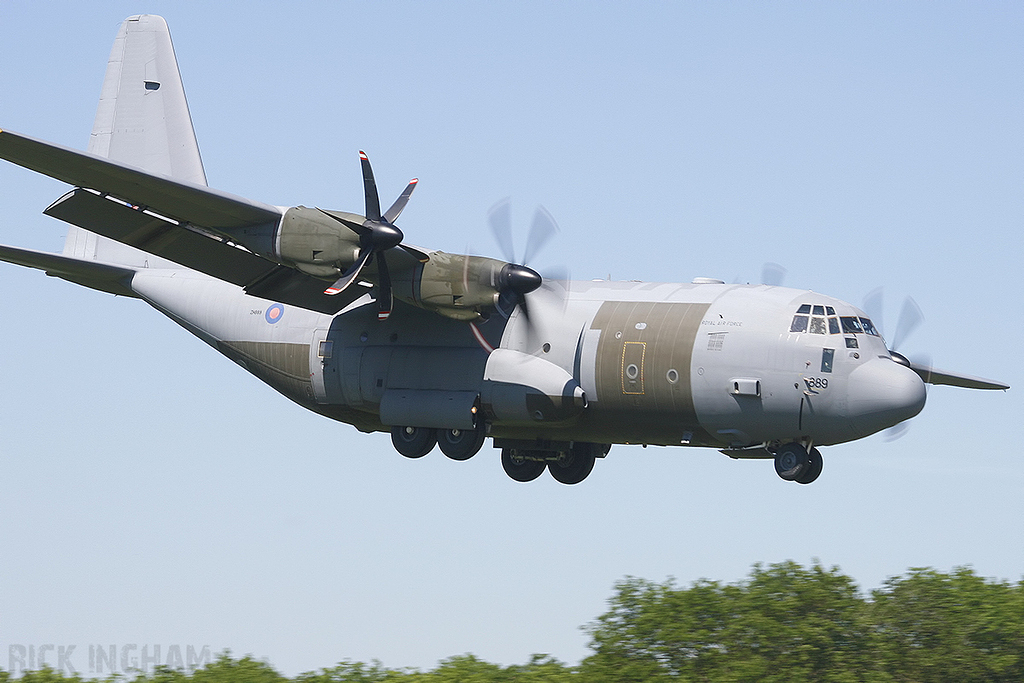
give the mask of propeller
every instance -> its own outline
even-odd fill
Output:
[[[916,365],[924,369],[928,368],[929,363],[913,363],[904,355],[898,351],[905,341],[920,325],[925,320],[922,310],[913,298],[908,296],[903,302],[891,343],[887,344],[890,353],[897,362],[911,368]],[[879,333],[885,338],[884,323],[884,304],[883,288],[879,287],[873,290],[866,295],[863,302],[863,309],[875,325]]]
[[[927,385],[930,381],[931,367],[930,358],[922,357],[914,362],[897,350],[924,320],[923,312],[913,298],[908,296],[904,301],[900,311],[891,344],[887,344],[889,352],[894,361],[917,372]],[[863,309],[868,315],[884,339],[884,303],[883,288],[879,287],[866,294],[863,303]],[[905,435],[910,427],[909,421],[904,421],[883,431],[883,439],[887,442],[895,441]]]
[[[943,385],[982,390],[1005,390],[1010,387],[1004,382],[941,370],[932,366],[930,356],[918,355],[912,360],[898,350],[909,336],[923,321],[924,317],[920,308],[912,298],[908,297],[902,307],[889,351],[894,361],[914,370],[927,385]],[[882,290],[879,288],[871,292],[864,298],[863,310],[878,324],[879,333],[883,333],[880,324],[883,319],[882,310]]]
[[[385,252],[397,246],[422,262],[429,260],[429,256],[420,250],[401,244],[404,234],[394,223],[402,212],[417,184],[419,179],[412,179],[404,190],[387,211],[381,213],[378,193],[371,165],[365,152],[360,151],[365,200],[365,219],[361,224],[326,211],[320,211],[359,234],[360,246],[356,260],[324,293],[328,295],[337,295],[356,281],[362,270],[376,258],[378,274],[376,297],[378,308],[378,320],[384,320],[389,317],[393,304],[392,285]]]
[[[528,321],[529,313],[526,295],[540,288],[544,281],[540,273],[526,265],[558,231],[557,224],[549,212],[541,206],[536,209],[528,236],[523,260],[520,264],[516,258],[512,234],[510,198],[504,198],[495,204],[488,212],[489,225],[507,263],[502,267],[498,275],[496,284],[499,292],[497,307],[503,317],[508,318],[518,304]]]
[[[771,262],[765,262],[762,266],[760,280],[760,284],[771,286],[783,286],[786,275],[788,271],[785,267],[777,263]],[[738,276],[733,279],[733,284],[751,284],[750,279],[745,280]]]
[[[782,286],[787,272],[786,268],[779,264],[770,262],[765,262],[762,268],[761,283],[766,285],[775,286]]]

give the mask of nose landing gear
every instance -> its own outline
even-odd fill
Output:
[[[795,481],[801,484],[809,484],[816,480],[822,471],[823,459],[818,449],[812,447],[808,450],[804,445],[796,442],[791,442],[779,448],[775,454],[775,469],[779,477],[787,481]]]

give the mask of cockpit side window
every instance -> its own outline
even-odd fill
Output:
[[[859,320],[863,328],[864,332],[870,335],[876,336],[880,336],[880,334],[875,327],[870,319],[864,317],[860,317]]]
[[[829,332],[831,334],[840,334],[840,327],[838,319],[835,317],[828,318]]]
[[[840,317],[842,328],[844,333],[863,333],[864,331],[857,317],[847,316]]]

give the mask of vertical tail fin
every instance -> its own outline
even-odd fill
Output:
[[[206,185],[206,178],[167,25],[162,16],[140,15],[128,18],[122,23],[110,55],[98,109],[88,148],[90,152],[139,167],[147,171]]]
[[[155,15],[138,15],[127,18],[120,27],[109,58],[99,104],[88,148],[92,153],[139,167],[147,171],[206,185],[206,178],[167,24],[163,18]],[[65,243],[64,255],[84,259],[138,266],[155,265],[163,260],[83,229],[71,226]]]

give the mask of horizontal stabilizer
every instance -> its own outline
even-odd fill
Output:
[[[966,388],[990,390],[1007,390],[1010,386],[1001,382],[960,374],[946,372],[918,363],[911,363],[911,367],[926,383],[934,385],[945,385]]]
[[[91,288],[123,296],[136,297],[130,286],[130,281],[134,274],[134,270],[113,265],[71,258],[56,254],[0,245],[0,260],[24,266],[43,270],[48,274]]]
[[[280,210],[273,206],[250,200],[194,183],[154,174],[92,154],[68,148],[0,129],[0,158],[72,185],[89,188],[147,208],[169,218],[215,230],[230,230],[253,225],[276,224],[282,215]]]

